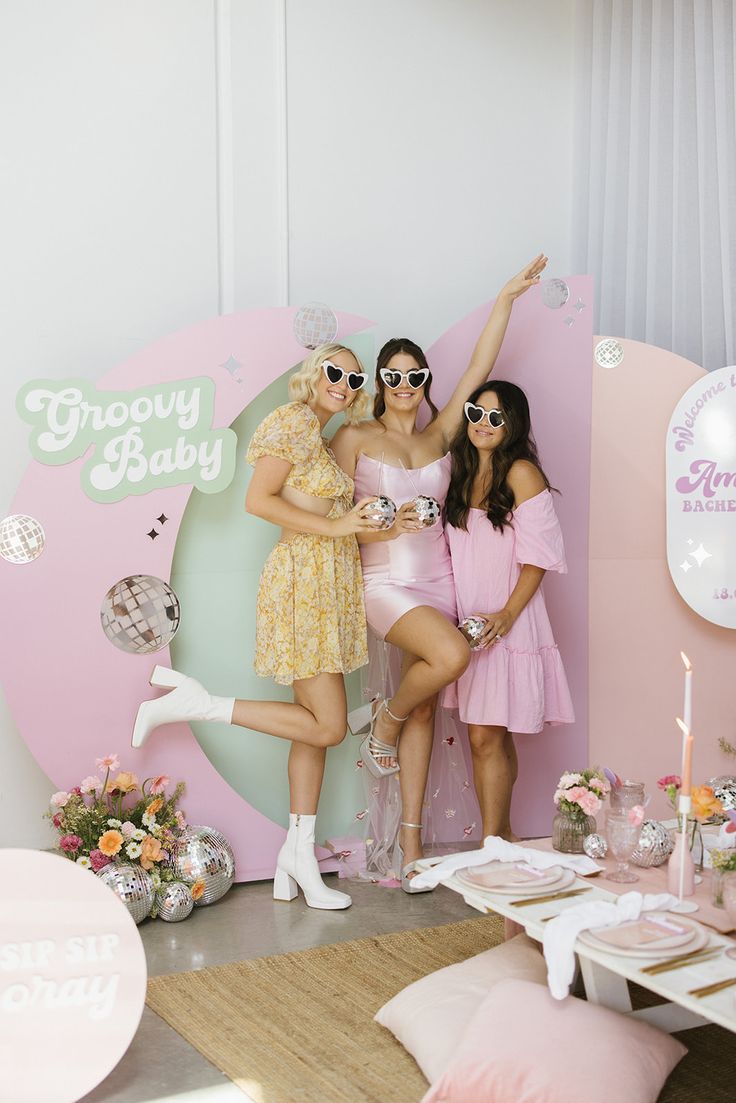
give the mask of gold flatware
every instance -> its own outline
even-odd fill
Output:
[[[576,896],[591,890],[590,887],[579,888],[542,896],[528,897],[523,899],[510,902],[512,906],[521,907],[544,903]]]
[[[720,946],[706,950],[693,951],[689,954],[665,960],[640,969],[641,973],[652,976],[668,971],[686,967],[719,956],[723,950]]]
[[[686,994],[701,998],[716,993],[731,986],[736,985],[736,977],[733,977],[691,990]]]

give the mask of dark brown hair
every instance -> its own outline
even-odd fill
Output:
[[[512,522],[511,516],[515,503],[513,492],[507,481],[508,472],[515,461],[522,459],[531,462],[539,471],[548,489],[552,489],[540,463],[531,427],[528,401],[523,389],[508,381],[497,380],[484,383],[469,395],[468,400],[474,404],[483,393],[492,392],[496,393],[504,419],[506,431],[502,440],[492,453],[490,486],[481,504],[494,528],[500,531]],[[480,468],[480,454],[468,437],[465,419],[453,438],[450,448],[452,465],[451,480],[445,507],[446,522],[456,528],[466,529],[474,480]]]
[[[412,357],[420,369],[425,369],[430,372],[424,387],[424,397],[431,411],[430,421],[434,421],[438,414],[438,410],[430,397],[431,373],[425,354],[419,346],[408,338],[403,337],[390,339],[381,349],[378,355],[376,367],[373,415],[379,422],[386,409],[384,393],[385,386],[380,374],[381,369],[388,367],[390,360],[397,354],[403,353]]]

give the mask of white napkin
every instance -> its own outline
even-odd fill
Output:
[[[429,869],[417,875],[412,882],[416,888],[434,887],[439,883],[446,880],[459,869],[482,865],[494,860],[511,863],[521,862],[540,870],[548,869],[553,866],[560,866],[571,869],[580,875],[587,875],[601,870],[601,866],[585,855],[574,855],[543,851],[515,844],[495,836],[485,837],[483,848],[477,850],[460,852],[450,855]]]
[[[548,985],[553,998],[560,1000],[567,996],[574,974],[575,960],[574,947],[578,934],[586,929],[638,919],[643,911],[667,910],[677,904],[677,897],[668,893],[648,894],[632,891],[619,896],[615,901],[598,900],[571,906],[546,925],[543,940],[543,947],[548,969]]]

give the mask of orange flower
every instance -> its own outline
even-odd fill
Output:
[[[148,834],[142,842],[141,847],[140,864],[144,869],[149,870],[153,867],[154,863],[161,861],[164,855],[160,841],[152,836]]]
[[[697,787],[693,787],[691,792],[692,804],[692,812],[696,819],[702,822],[708,819],[715,815],[723,812],[723,807],[720,801],[715,796],[713,788],[707,785]]]
[[[147,807],[146,811],[150,814],[155,816],[158,811],[163,807],[164,802],[161,797],[156,797]]]
[[[106,856],[113,857],[118,854],[122,847],[125,840],[123,835],[118,830],[108,830],[99,838],[97,846],[100,851]]]
[[[205,883],[203,879],[199,879],[191,886],[191,896],[194,901],[198,901],[203,896],[205,889]]]
[[[108,792],[112,794],[126,794],[134,791],[139,788],[139,781],[135,774],[128,772],[120,772],[115,779],[108,784]]]

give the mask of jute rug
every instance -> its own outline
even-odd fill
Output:
[[[260,1103],[417,1103],[428,1087],[412,1058],[394,1038],[371,1020],[380,1006],[408,984],[428,973],[478,953],[502,941],[503,925],[499,917],[489,916],[456,923],[345,942],[309,950],[241,962],[194,972],[157,977],[149,980],[147,1004],[218,1069]],[[691,1051],[667,1082],[659,1103],[733,1103],[733,1085],[736,1074],[736,1039],[728,1031],[712,1026],[679,1034]],[[645,991],[635,1003],[650,1002]]]

